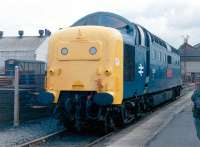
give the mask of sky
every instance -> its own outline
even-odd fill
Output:
[[[139,24],[143,26],[151,32],[157,35],[175,47],[179,47],[183,42],[183,36],[189,35],[189,42],[192,46],[200,42],[200,0],[0,0],[0,30],[4,31],[4,36],[13,36],[17,35],[18,30],[24,30],[24,35],[38,35],[38,29],[44,29],[46,28],[54,32],[60,28],[68,27],[80,18],[90,13],[101,11],[106,11],[115,13],[121,15],[125,17],[131,21]]]

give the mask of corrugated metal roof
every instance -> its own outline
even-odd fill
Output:
[[[191,56],[184,56],[186,57],[181,57],[181,61],[190,61],[199,62],[200,60],[200,56],[193,57],[195,56],[189,57]]]
[[[28,51],[35,50],[40,46],[40,45],[46,38],[46,36],[42,37],[34,36],[24,36],[21,38],[17,36],[18,37],[4,37],[0,39],[0,51],[25,51],[30,50]]]
[[[200,50],[193,48],[191,49],[185,49],[181,54],[181,56],[185,56],[194,57],[200,57]]]
[[[200,49],[200,43],[197,44],[192,47],[199,49]]]

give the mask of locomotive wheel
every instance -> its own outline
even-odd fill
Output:
[[[137,116],[137,111],[135,105],[134,106],[133,102],[124,102],[121,108],[121,110],[122,124],[125,125],[131,123]]]
[[[180,88],[177,88],[177,87],[173,89],[173,91],[172,100],[176,100],[179,95],[180,97]]]
[[[115,121],[114,120],[111,114],[111,112],[107,112],[107,114],[106,114],[104,119],[103,122],[103,131],[104,129],[103,133],[107,133],[111,131],[115,131],[116,129]]]
[[[103,122],[103,131],[104,129],[103,133],[108,133],[109,128],[108,125],[108,120],[106,118]]]
[[[59,119],[60,121],[64,126],[65,127],[69,130],[73,130],[74,128],[74,121],[72,108],[73,108],[72,104],[73,104],[70,99],[66,98],[59,98],[58,107]]]
[[[145,98],[147,107],[146,111],[149,112],[152,110],[153,106],[153,100],[152,96],[149,96]]]
[[[181,95],[181,88],[179,87],[177,88],[176,89],[176,95],[177,97]]]

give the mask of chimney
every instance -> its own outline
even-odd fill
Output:
[[[3,31],[0,31],[0,38],[3,38]]]
[[[18,33],[19,37],[22,38],[24,34],[24,31],[23,30],[19,30]]]
[[[39,37],[42,37],[44,34],[44,30],[40,30],[38,31],[39,33]]]
[[[50,36],[51,34],[51,32],[47,29],[45,29],[45,36]]]
[[[184,43],[187,44],[188,44],[188,41],[190,36],[189,35],[185,35],[184,37],[183,35]]]

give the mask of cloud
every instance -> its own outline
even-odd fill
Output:
[[[191,44],[199,43],[200,41],[199,37],[200,29],[200,21],[198,20],[200,13],[200,3],[196,0],[158,0],[136,0],[132,1],[128,0],[119,1],[113,0],[68,0],[55,0],[57,1],[49,0],[8,0],[4,1],[0,0],[1,4],[0,17],[0,30],[4,30],[6,35],[16,35],[18,29],[22,29],[25,30],[25,35],[29,35],[38,34],[38,29],[44,28],[48,28],[54,31],[61,27],[65,27],[69,26],[82,17],[90,13],[98,11],[107,11],[116,13],[125,17],[132,21],[142,25],[143,26],[153,33],[159,36],[171,44],[177,47],[183,42],[181,35],[188,34],[190,35],[190,40]]]
[[[200,22],[198,18],[200,17],[200,9],[199,9],[200,7],[196,7],[197,6],[193,7],[188,7],[184,9],[181,10],[183,11],[176,11],[176,10],[171,14],[169,16],[169,26],[174,27],[180,29],[184,29],[195,28],[200,27]]]
[[[188,0],[170,0],[166,1],[162,0],[160,1],[151,1],[151,3],[146,8],[139,12],[135,12],[134,15],[129,15],[131,14],[131,10],[127,11],[124,15],[125,15],[135,22],[140,24],[145,27],[153,33],[159,36],[176,47],[179,47],[180,44],[184,42],[182,36],[187,34],[191,35],[189,41],[193,44],[200,42],[198,35],[200,31],[200,21],[198,20],[200,13],[200,4],[198,1],[194,0],[186,1]]]

